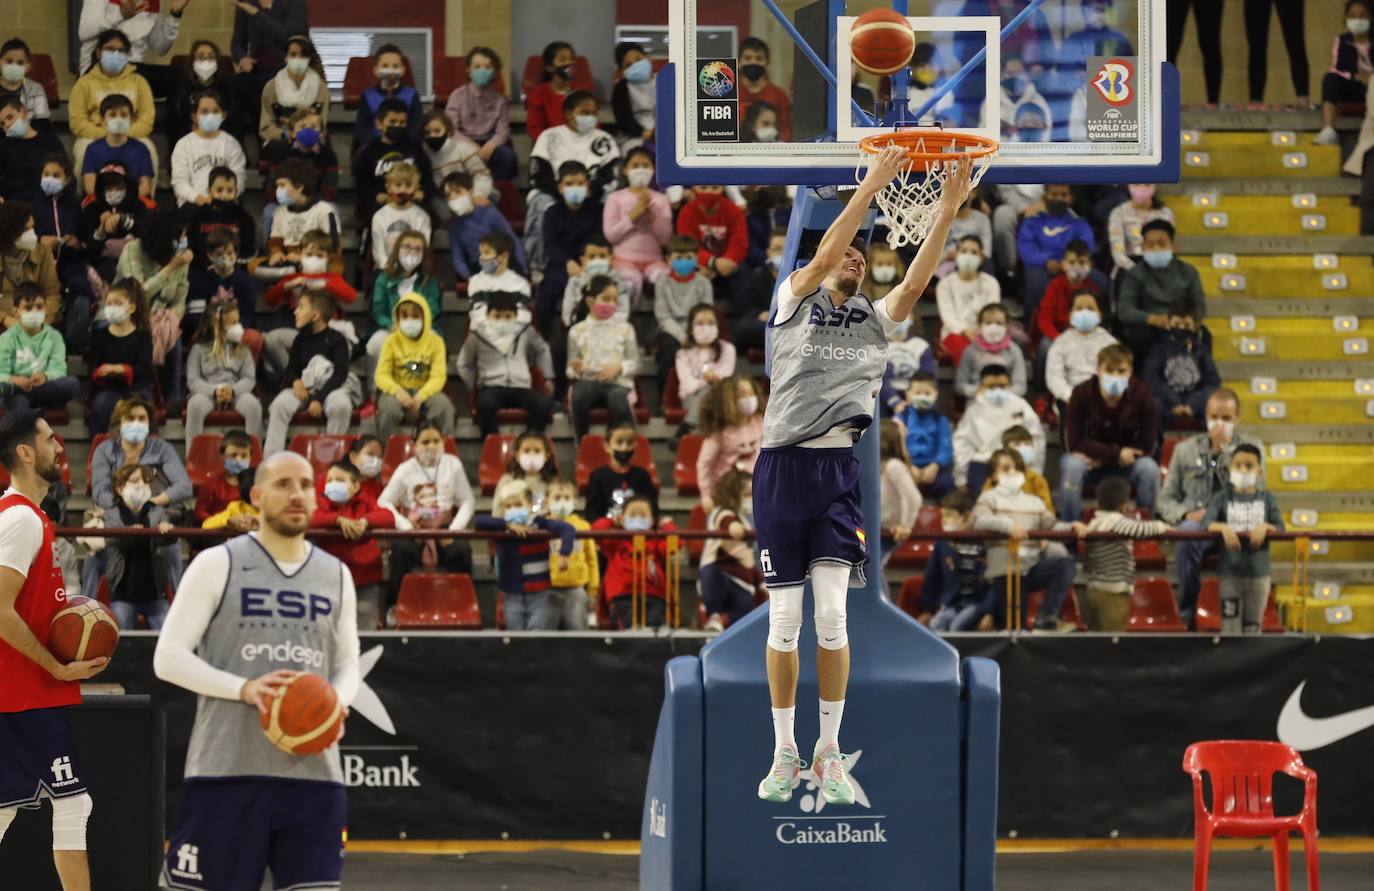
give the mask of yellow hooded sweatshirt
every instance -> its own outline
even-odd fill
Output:
[[[375,375],[375,382],[378,392],[393,395],[403,389],[410,391],[422,402],[441,392],[446,384],[446,348],[442,338],[431,330],[431,313],[427,300],[420,294],[412,292],[401,296],[392,312],[393,323],[392,332],[384,342]],[[399,313],[400,308],[406,305],[418,305],[422,314],[422,329],[419,337],[413,339],[401,332]]]
[[[152,133],[156,111],[149,83],[136,71],[136,65],[130,62],[118,76],[108,76],[98,63],[75,82],[69,97],[69,128],[75,138],[100,139],[106,136],[105,122],[98,109],[102,100],[110,94],[123,94],[133,103],[133,116],[128,133],[130,139],[144,139]]]

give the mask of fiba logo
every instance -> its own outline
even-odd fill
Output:
[[[704,64],[700,70],[698,78],[699,86],[704,95],[714,98],[723,98],[731,95],[734,90],[735,80],[734,72],[729,65],[722,61],[717,60]]]
[[[1134,68],[1123,59],[1114,59],[1102,64],[1092,82],[1094,87],[1105,102],[1111,105],[1119,106],[1130,102],[1134,95],[1132,81],[1134,74]]]

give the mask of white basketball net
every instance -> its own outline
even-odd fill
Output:
[[[876,202],[886,221],[888,231],[887,242],[892,249],[918,244],[924,240],[936,215],[947,176],[954,168],[954,162],[966,152],[952,147],[946,147],[951,155],[951,161],[931,160],[914,160],[890,183],[877,194]],[[976,186],[989,167],[995,152],[981,157],[974,157],[971,186]],[[864,152],[856,169],[856,181],[861,181],[875,155]],[[925,139],[918,139],[911,147],[917,152],[934,151],[936,147],[926,148]]]

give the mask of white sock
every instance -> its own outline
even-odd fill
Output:
[[[772,717],[775,735],[775,751],[779,750],[786,745],[796,748],[794,733],[795,707],[781,708],[774,707],[772,711]]]
[[[821,699],[819,703],[820,725],[820,734],[817,748],[823,750],[831,744],[838,746],[838,736],[843,714],[845,700],[829,701]]]

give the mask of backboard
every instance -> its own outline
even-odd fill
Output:
[[[941,126],[998,138],[1003,146],[984,182],[1176,182],[1179,168],[1179,87],[1176,69],[1165,61],[1164,0],[897,0],[891,4],[860,0],[669,0],[668,64],[658,76],[657,96],[658,181],[665,183],[852,185],[862,136],[902,127]],[[860,71],[849,56],[849,33],[856,16],[881,4],[907,15],[916,37],[916,54],[906,69],[882,78]],[[704,28],[736,25],[741,36],[734,56],[720,57],[698,39]],[[750,38],[761,38],[767,46],[765,59]]]

